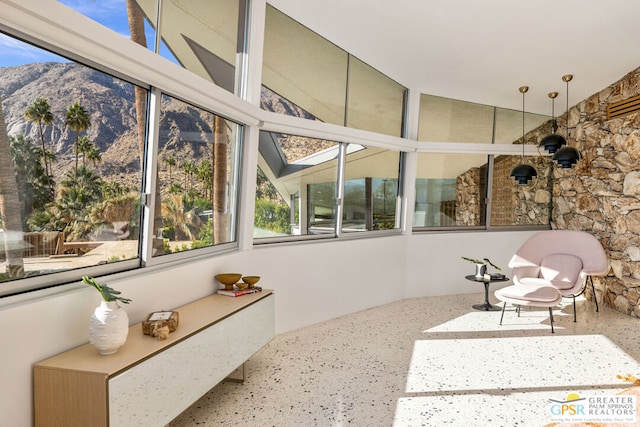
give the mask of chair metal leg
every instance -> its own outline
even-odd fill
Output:
[[[552,307],[547,308],[549,309],[550,320],[551,330],[552,333],[556,333],[554,331],[554,321],[553,316]]]
[[[574,324],[577,320],[576,319],[576,299],[575,295],[572,295],[573,301],[574,317]]]
[[[521,306],[519,305],[517,305],[516,307],[516,311],[519,318],[520,316],[521,310]]]
[[[599,308],[598,304],[597,297],[595,290],[594,284],[593,283],[592,276],[588,276],[588,280],[589,280],[591,285],[595,303],[596,307],[596,312],[599,312]]]
[[[503,318],[505,311],[506,306],[506,302],[504,302],[501,315],[500,322],[500,327],[502,324]]]

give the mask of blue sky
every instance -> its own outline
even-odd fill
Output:
[[[0,67],[21,65],[30,63],[41,62],[48,62],[52,61],[59,62],[63,62],[64,59],[56,55],[54,55],[25,43],[7,36],[0,34]]]
[[[96,21],[106,26],[128,38],[129,34],[126,10],[126,4],[125,0],[59,0],[59,2]],[[30,63],[55,61],[56,62],[66,62],[66,59],[7,36],[0,33],[0,67],[21,65]],[[147,25],[147,40],[153,40],[153,29]]]
[[[126,7],[126,0],[58,0],[59,2],[100,23],[128,37],[129,33],[127,22]]]

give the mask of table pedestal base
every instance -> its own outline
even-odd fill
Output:
[[[472,308],[483,311],[501,311],[502,309],[501,307],[490,305],[492,304],[486,303],[482,303],[484,304],[478,304],[472,305]]]
[[[465,277],[466,279],[471,281],[483,283],[484,285],[484,303],[472,305],[472,308],[482,311],[500,311],[503,309],[500,307],[491,305],[488,298],[489,294],[489,287],[490,283],[494,282],[498,282],[507,281],[508,279],[504,277],[497,279],[492,279],[484,280],[471,275]]]

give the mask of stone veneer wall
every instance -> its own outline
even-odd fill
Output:
[[[607,121],[606,105],[640,95],[640,67],[604,89],[570,108],[568,112],[568,143],[581,153],[582,158],[573,169],[563,169],[550,163],[549,157],[525,157],[526,161],[537,169],[538,177],[531,185],[519,186],[509,177],[510,170],[522,160],[520,156],[497,156],[494,162],[492,196],[491,225],[545,224],[551,207],[551,228],[581,230],[595,235],[604,247],[610,262],[610,271],[605,277],[594,277],[598,301],[629,315],[640,317],[640,111]],[[477,194],[485,194],[480,180],[486,175],[486,165],[480,168],[473,168],[457,178],[456,224],[471,226],[479,224],[482,205]],[[526,144],[536,144],[551,131],[549,122],[524,136]],[[559,134],[567,136],[567,112],[558,118]],[[553,173],[551,198],[547,178]],[[586,296],[592,299],[591,289],[587,289]]]
[[[620,311],[640,318],[640,112],[607,121],[606,110],[608,104],[626,99],[640,94],[640,67],[626,75],[622,79],[570,108],[568,113],[569,145],[578,149],[583,157],[573,169],[554,168],[553,202],[552,223],[553,228],[583,230],[594,234],[602,244],[609,258],[611,269],[606,277],[594,278],[599,301]],[[567,123],[565,114],[558,119],[561,135]],[[592,298],[589,288],[587,295]]]
[[[456,208],[455,212],[456,226],[478,226],[484,224],[484,204],[481,198],[485,194],[487,170],[487,164],[472,168],[457,177],[456,182]]]

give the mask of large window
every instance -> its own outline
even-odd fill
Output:
[[[62,3],[89,17],[157,53],[171,61],[231,92],[236,94],[238,80],[237,71],[238,53],[243,51],[243,39],[238,40],[238,35],[244,33],[237,28],[244,28],[244,15],[240,14],[245,5],[245,0],[162,0],[141,0],[106,2],[97,2],[78,0],[58,0]],[[158,2],[161,6],[160,16],[158,19]],[[160,27],[160,34],[156,33]]]
[[[399,228],[399,215],[400,201],[399,194],[400,152],[370,147],[365,148],[355,144],[355,149],[349,149],[354,144],[349,144],[346,159],[342,228],[343,232],[367,231]]]
[[[357,58],[350,56],[349,63],[348,96],[346,126],[394,136],[402,136],[405,88],[380,72]]]
[[[422,94],[420,102],[419,131],[419,140],[437,142],[455,142],[509,144],[522,137],[522,112],[518,111],[469,102]],[[550,120],[548,116],[530,113],[526,113],[526,130],[529,131],[541,125]]]
[[[447,142],[492,143],[494,112],[494,108],[490,106],[423,94],[420,101],[419,132],[419,141]]]
[[[485,225],[485,204],[487,184],[487,155],[420,153],[418,159],[416,183],[416,194],[413,223],[414,227],[476,227]]]
[[[161,104],[159,139],[157,195],[160,199],[161,220],[154,222],[155,239],[162,238],[154,246],[154,255],[162,255],[232,242],[235,238],[238,161],[240,142],[240,126],[219,116],[164,94]]]
[[[169,48],[170,52],[160,51],[162,55],[170,59],[174,58],[183,67],[233,93],[236,92],[236,71],[237,53],[242,52],[238,47],[239,6],[245,1],[235,0],[170,0],[161,2],[161,39]]]
[[[506,155],[421,153],[419,157],[416,180],[416,195],[413,227],[491,227],[548,225],[550,216],[551,190],[551,166],[548,156],[520,156]],[[427,95],[422,95],[419,124],[419,137],[420,141],[507,144],[523,144],[523,112]],[[524,118],[525,145],[537,145],[542,137],[550,133],[550,118],[543,115],[525,113]],[[517,184],[510,176],[510,171],[517,165],[523,162],[531,165],[537,169],[537,177],[526,186]]]
[[[13,60],[13,64],[0,64],[0,93],[2,97],[2,113],[0,117],[0,187],[0,210],[3,245],[1,251],[0,282],[38,277],[38,286],[48,283],[42,276],[65,271],[123,263],[132,260],[139,265],[140,204],[147,96],[147,90],[107,74],[41,50],[1,34],[4,43],[0,43],[0,58]],[[9,292],[14,286],[0,286],[0,295]],[[15,65],[15,60],[28,53],[20,65]]]
[[[267,5],[265,26],[262,81],[264,86],[295,104],[319,120],[329,123],[344,125],[347,83],[348,53],[271,6]],[[294,112],[288,109],[272,110],[290,115]]]
[[[260,150],[254,222],[254,238],[259,239],[311,235],[334,236],[338,234],[337,211],[342,210],[340,232],[374,231],[399,228],[400,199],[399,195],[400,169],[400,152],[352,144],[340,143],[306,137],[268,132],[260,132]],[[344,173],[340,173],[340,165],[344,163]],[[344,176],[343,187],[339,179],[340,175]],[[341,205],[339,194],[343,195]]]
[[[143,46],[153,51],[155,46],[157,22],[158,0],[150,0],[130,1],[120,0],[104,2],[88,2],[84,0],[58,0],[58,2],[65,5]]]
[[[40,49],[1,33],[0,92],[2,108],[0,115],[0,231],[0,296],[79,279],[83,275],[98,275],[141,267],[143,238],[151,244],[153,256],[174,254],[201,248],[227,245],[236,241],[239,162],[243,127],[221,116],[168,95],[161,95],[158,110],[149,108],[149,89]],[[145,167],[158,172],[150,181],[156,183],[155,194],[143,197]],[[142,217],[141,203],[155,199],[157,204],[148,207],[151,220]],[[157,132],[147,132],[147,117],[157,121]],[[147,237],[143,235],[146,221],[153,224]],[[156,157],[151,147],[157,146],[157,165],[147,161]],[[146,135],[158,135],[150,146]]]
[[[288,236],[335,234],[336,214],[336,199],[339,143],[294,135],[288,135],[262,131],[260,135],[255,215],[254,216],[254,238],[258,239]]]
[[[491,196],[491,207],[488,224],[493,227],[512,226],[548,225],[551,215],[551,201],[552,163],[549,156],[511,156],[503,155],[494,157]],[[523,119],[522,112],[498,108],[496,111],[495,138],[498,143],[524,144],[537,146],[542,138],[551,133],[551,123],[547,117],[533,114],[525,114],[524,127],[525,133],[523,141]],[[510,176],[510,171],[521,162],[530,165],[536,169],[537,175],[526,185],[518,185]]]
[[[402,136],[405,88],[396,82],[271,6],[267,4],[265,28],[262,83],[269,90],[262,93],[268,97],[262,101],[263,108],[280,113],[396,136]],[[273,93],[296,105],[299,109],[287,108],[272,99]]]

